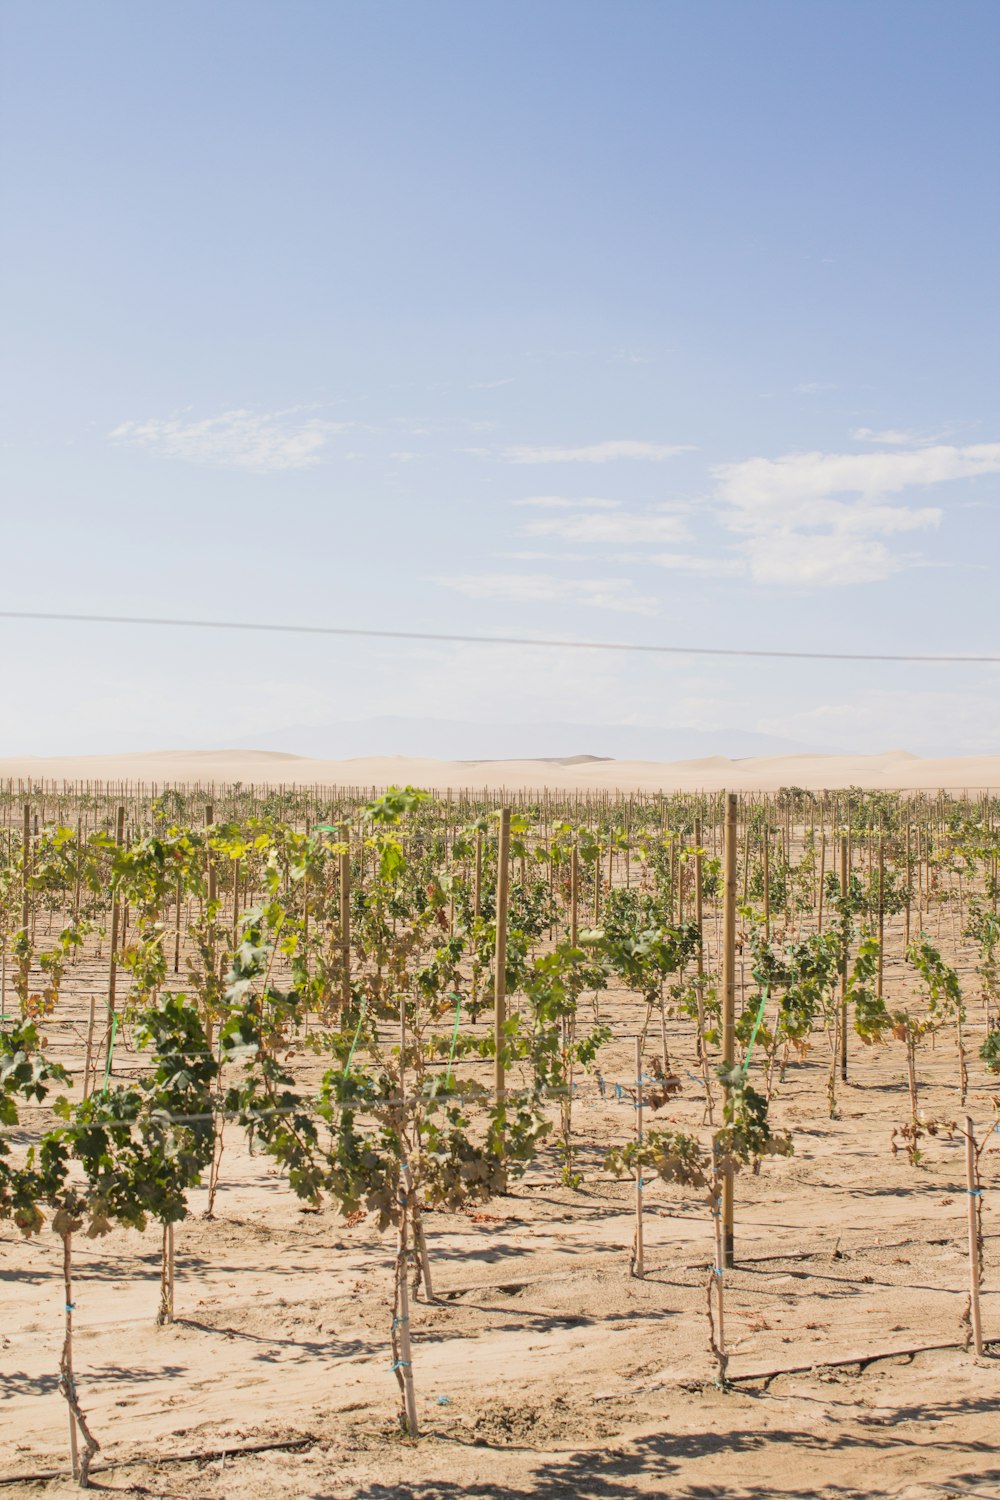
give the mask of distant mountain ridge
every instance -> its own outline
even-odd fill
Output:
[[[369,756],[399,755],[456,761],[549,760],[567,763],[592,759],[671,761],[720,756],[730,759],[789,754],[815,753],[815,748],[789,739],[737,728],[706,730],[683,726],[666,729],[632,725],[598,725],[582,723],[513,724],[384,716],[316,725],[294,724],[242,735],[243,742],[263,750],[275,750],[318,759],[346,759]]]

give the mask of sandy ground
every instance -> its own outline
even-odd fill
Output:
[[[1000,787],[1000,755],[925,760],[902,751],[870,756],[797,755],[732,761],[722,757],[677,762],[595,761],[582,756],[579,763],[532,760],[480,761],[440,761],[401,756],[370,757],[340,761],[314,760],[275,752],[234,749],[208,752],[180,751],[61,758],[19,757],[0,760],[0,780],[125,780],[148,783],[223,783],[363,786],[416,785],[430,790],[504,788],[514,791],[541,788],[572,791],[741,790],[772,791],[787,785],[811,790],[856,787],[935,791],[944,788],[974,791]]]
[[[77,1246],[76,1357],[81,1398],[103,1447],[95,1480],[111,1494],[230,1500],[540,1496],[800,1497],[1000,1495],[1000,1358],[976,1359],[960,1347],[967,1278],[963,1142],[936,1136],[920,1169],[888,1150],[891,1130],[907,1113],[903,1053],[897,1045],[865,1050],[857,1041],[840,1120],[826,1118],[824,1051],[790,1067],[774,1117],[795,1132],[796,1154],[737,1180],[737,1269],[726,1276],[732,1390],[714,1386],[705,1308],[712,1243],[710,1219],[698,1195],[656,1184],[647,1191],[647,1279],[629,1276],[634,1190],[603,1170],[603,1147],[627,1139],[635,1119],[630,1103],[584,1079],[575,1112],[584,1189],[562,1187],[553,1155],[545,1154],[511,1194],[480,1212],[428,1216],[437,1300],[412,1308],[415,1373],[423,1435],[414,1443],[399,1436],[388,1342],[391,1243],[365,1221],[352,1226],[330,1210],[303,1212],[273,1167],[229,1134],[215,1220],[206,1220],[202,1193],[177,1234],[177,1323],[157,1330],[159,1232],[121,1233]],[[2,1230],[0,1478],[64,1466],[66,1418],[57,1386],[62,1294],[58,1240],[48,1230],[30,1243]],[[927,1115],[955,1117],[955,1045],[943,1040],[921,1060]],[[612,992],[601,1005],[618,1038],[601,1056],[607,1082],[628,1078],[636,1001]],[[658,1116],[698,1128],[705,1112],[686,1027],[671,1027],[685,1092]],[[1000,1338],[1000,1234],[987,1211],[986,1337]],[[74,1061],[84,994],[104,971],[75,971],[80,1013],[49,1027],[56,1054]],[[994,1121],[991,1083],[976,1064],[970,1106],[981,1129]],[[16,1481],[6,1494],[70,1494],[70,1480]],[[988,1189],[1000,1183],[1000,1147],[983,1158]],[[224,1450],[285,1440],[298,1446],[242,1455]],[[982,1020],[970,1027],[970,1052],[982,1038]],[[893,989],[905,982],[898,964],[886,976]],[[115,1072],[138,1065],[122,1053]]]

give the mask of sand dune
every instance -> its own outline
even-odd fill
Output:
[[[275,751],[234,749],[210,751],[170,751],[75,757],[19,757],[0,760],[0,781],[124,780],[151,783],[222,783],[375,786],[410,784],[434,790],[483,788],[650,791],[659,790],[771,790],[792,785],[816,791],[851,786],[915,790],[1000,788],[1000,754],[926,760],[899,750],[877,755],[835,756],[804,754],[731,760],[720,756],[677,762],[597,760],[583,755],[556,760],[444,761],[398,755],[339,760],[316,760]]]

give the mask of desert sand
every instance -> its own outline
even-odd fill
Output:
[[[648,1192],[645,1281],[629,1276],[633,1189],[604,1170],[601,1149],[631,1131],[631,1103],[586,1087],[576,1105],[584,1186],[576,1193],[560,1185],[555,1155],[547,1150],[514,1191],[479,1213],[427,1215],[437,1301],[410,1307],[422,1437],[415,1443],[400,1437],[388,1346],[392,1237],[324,1210],[304,1213],[268,1159],[250,1155],[235,1130],[228,1138],[215,1220],[204,1219],[204,1191],[177,1232],[177,1322],[157,1330],[159,1231],[119,1233],[78,1245],[74,1291],[78,1387],[103,1450],[93,1480],[117,1494],[208,1499],[497,1500],[504,1496],[585,1496],[611,1500],[637,1495],[844,1500],[873,1494],[920,1500],[946,1493],[997,1495],[1000,1481],[996,1434],[1000,1363],[962,1351],[966,1206],[961,1139],[938,1136],[919,1171],[887,1149],[891,1130],[905,1111],[903,1064],[896,1048],[858,1049],[840,1121],[824,1119],[822,1053],[795,1067],[778,1103],[778,1121],[795,1132],[796,1155],[738,1179],[738,1269],[726,1275],[731,1390],[714,1386],[704,1294],[713,1254],[710,1218],[699,1194],[652,1184]],[[65,1467],[65,1409],[57,1388],[61,1324],[60,1242],[49,1231],[28,1243],[3,1228],[4,1292],[0,1478]],[[935,1114],[954,1109],[953,1049],[941,1047],[929,1064],[924,1102]],[[983,1310],[989,1336],[1000,1331],[995,1230],[990,1225]],[[659,1117],[695,1126],[703,1116],[700,1084],[686,1076],[684,1093]],[[68,1478],[34,1485],[25,1477],[5,1494],[76,1494]],[[607,1056],[608,1079],[629,1074],[625,1045]],[[971,1106],[979,1121],[990,1118],[989,1096],[978,1079]],[[609,995],[608,1019],[627,1027],[626,997]]]
[[[358,787],[409,784],[430,790],[504,788],[514,791],[544,788],[567,791],[748,790],[771,791],[789,785],[811,790],[857,787],[932,791],[940,789],[979,791],[1000,787],[1000,754],[924,760],[901,750],[866,756],[795,755],[732,760],[721,756],[678,762],[597,760],[584,754],[559,760],[442,761],[398,756],[366,757],[339,761],[310,759],[272,751],[234,749],[210,751],[170,751],[77,757],[9,757],[0,761],[0,781],[126,781],[147,783],[330,785]]]
[[[481,1210],[426,1215],[436,1301],[410,1304],[421,1439],[400,1436],[389,1345],[393,1237],[327,1208],[304,1212],[275,1167],[228,1127],[215,1219],[198,1190],[177,1233],[176,1323],[157,1329],[159,1229],[77,1241],[74,1326],[79,1395],[103,1448],[91,1482],[117,1495],[234,1500],[495,1500],[544,1496],[618,1500],[666,1494],[685,1500],[849,1500],[875,1495],[907,1500],[1000,1494],[1000,1360],[963,1350],[968,1280],[963,1140],[946,1128],[929,1141],[919,1169],[889,1147],[892,1130],[906,1115],[905,1065],[899,1044],[864,1049],[855,1038],[840,1119],[827,1118],[823,1046],[792,1064],[775,1106],[776,1124],[793,1132],[796,1152],[737,1178],[737,1268],[725,1276],[730,1389],[716,1386],[705,1305],[714,1254],[710,1216],[701,1193],[651,1182],[646,1191],[646,1280],[630,1276],[634,1187],[608,1175],[603,1150],[630,1137],[635,1115],[628,1092],[635,997],[610,989],[601,1010],[617,1037],[601,1054],[605,1089],[583,1079],[574,1110],[581,1188],[564,1187],[551,1145],[510,1192]],[[2,1226],[0,1493],[21,1496],[79,1494],[66,1474],[66,1416],[57,1385],[63,1301],[59,1239],[48,1230],[29,1242]],[[104,965],[88,958],[73,971],[51,1039],[56,1057],[77,1068],[88,995],[105,981]],[[683,1090],[646,1122],[698,1129],[705,1112],[688,1026],[670,1023]],[[923,1057],[921,1102],[929,1117],[953,1119],[957,1108],[955,1046],[944,1041]],[[996,1221],[986,1213],[983,1315],[987,1339],[1000,1335]],[[982,1131],[995,1119],[995,1082],[975,1066],[969,1107]],[[894,997],[910,983],[896,944],[885,978]],[[986,1154],[982,1177],[994,1201],[1000,1149]],[[974,993],[973,951],[962,950],[962,983]],[[143,1067],[136,1054],[120,1055],[115,1079]],[[979,1006],[967,1037],[972,1054],[984,1035]],[[324,1066],[303,1056],[302,1077]]]
[[[792,1132],[796,1152],[737,1178],[737,1267],[725,1275],[730,1388],[718,1388],[705,1307],[715,1249],[704,1195],[651,1182],[646,1187],[646,1279],[629,1274],[635,1188],[609,1175],[604,1152],[632,1135],[636,997],[614,986],[601,996],[601,1016],[614,1035],[601,1054],[602,1083],[582,1077],[573,1107],[580,1189],[564,1186],[554,1145],[544,1148],[523,1179],[481,1211],[427,1214],[436,1301],[410,1305],[421,1439],[401,1437],[389,1347],[392,1239],[327,1207],[304,1212],[275,1166],[228,1126],[215,1219],[205,1218],[206,1192],[192,1193],[189,1217],[178,1227],[176,1323],[158,1329],[159,1229],[77,1241],[74,1327],[79,1396],[103,1447],[92,1480],[116,1495],[241,1500],[497,1500],[546,1496],[614,1500],[667,1494],[681,1500],[939,1500],[940,1495],[1000,1496],[998,1239],[995,1217],[1000,1135],[983,1158],[986,1358],[965,1349],[968,1276],[964,1141],[947,1123],[959,1116],[955,1043],[944,1037],[922,1053],[921,1108],[943,1123],[917,1168],[890,1141],[907,1114],[906,1064],[900,1043],[866,1048],[852,1036],[850,1073],[836,1120],[826,1110],[827,1057],[821,1035],[778,1086],[773,1123]],[[1000,785],[1000,759],[928,762],[901,755],[851,760],[702,761],[681,765],[420,762],[401,758],[330,763],[246,751],[4,763],[3,777],[181,781],[597,787]],[[0,1226],[0,1496],[78,1494],[66,1471],[66,1414],[58,1383],[63,1298],[58,1238],[48,1230],[29,1242]],[[106,988],[108,970],[91,945],[67,975],[57,1016],[46,1023],[51,1053],[77,1075],[90,998]],[[646,1122],[699,1131],[706,1106],[688,1022],[669,1021],[669,1045],[683,1090]],[[928,921],[955,961],[972,1007],[965,1043],[973,1060],[986,1033],[974,944],[963,936],[954,903],[938,903]],[[968,1106],[982,1138],[998,1118],[997,1080],[974,1059]],[[910,991],[899,917],[888,924],[886,990],[895,1003]],[[145,1059],[122,1048],[115,1056],[115,1082],[144,1069]],[[304,1051],[294,1068],[315,1089],[324,1059]],[[53,1119],[43,1104],[14,1138],[22,1146]]]

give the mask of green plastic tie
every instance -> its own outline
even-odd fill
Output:
[[[106,1097],[109,1086],[114,1047],[118,1026],[118,1018],[117,1013],[111,1013],[111,1030],[102,1097]]]
[[[742,1066],[742,1074],[746,1075],[759,1029],[762,1023],[764,1012],[769,995],[769,989],[765,986],[761,998],[756,1018]]]
[[[452,998],[455,998],[457,1002],[456,1006],[455,1021],[447,1071],[445,1082],[446,1087],[450,1084],[452,1073],[452,1067],[457,1044],[459,1029],[461,1009],[461,997],[453,994]]]
[[[366,1013],[367,1003],[367,998],[363,998],[359,1020],[350,1049],[345,1069],[345,1077],[350,1074],[353,1058],[358,1042]]]

